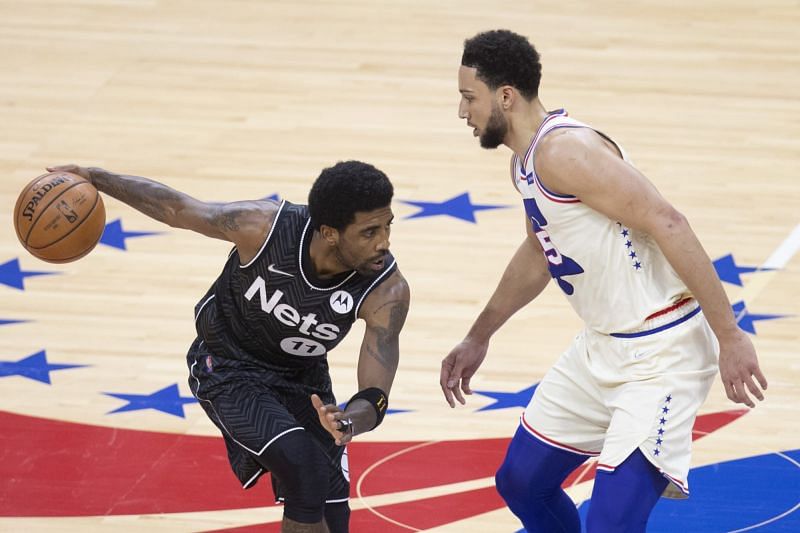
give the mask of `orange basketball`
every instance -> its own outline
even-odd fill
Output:
[[[88,181],[79,175],[67,172],[53,172],[37,177],[24,188],[17,200],[14,212],[14,222],[17,235],[24,248],[37,258],[53,263],[64,263],[74,261],[88,254],[98,243],[105,227],[105,211],[102,199],[96,188]]]

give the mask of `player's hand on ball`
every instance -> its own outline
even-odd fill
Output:
[[[88,168],[79,166],[74,164],[67,164],[63,165],[47,167],[47,172],[68,172],[79,175],[90,182],[92,182],[91,175]]]
[[[321,425],[332,435],[335,440],[336,444],[341,446],[346,444],[352,440],[354,429],[352,423],[338,406],[333,404],[324,404],[318,395],[312,393],[311,400],[313,405],[317,411]]]

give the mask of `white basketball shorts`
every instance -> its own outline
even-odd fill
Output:
[[[645,322],[640,331],[609,335],[586,329],[579,334],[538,386],[520,422],[535,437],[553,446],[588,456],[598,456],[598,470],[612,471],[637,449],[671,482],[663,495],[669,497],[687,497],[689,492],[687,477],[690,466],[692,429],[698,410],[707,396],[718,367],[718,343],[696,302],[692,299],[690,304]]]

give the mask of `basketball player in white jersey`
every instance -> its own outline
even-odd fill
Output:
[[[755,406],[747,391],[760,401],[767,386],[750,339],[738,328],[730,304],[707,255],[686,220],[626,158],[622,149],[607,136],[567,116],[564,110],[547,112],[537,97],[541,71],[538,53],[526,38],[506,30],[483,32],[466,41],[458,76],[460,96],[459,113],[485,149],[503,144],[512,150],[511,180],[522,196],[528,220],[527,235],[507,267],[494,294],[465,337],[442,362],[440,385],[451,408],[471,393],[470,380],[486,356],[490,338],[517,310],[530,303],[553,278],[586,325],[536,389],[496,477],[498,491],[529,533],[580,532],[578,510],[560,486],[568,474],[590,457],[598,457],[598,469],[586,525],[589,532],[644,532],[648,516],[661,495],[686,497],[693,422],[718,369],[729,400]]]

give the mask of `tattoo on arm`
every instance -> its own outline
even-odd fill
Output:
[[[260,240],[262,230],[268,229],[277,211],[273,211],[265,204],[253,201],[222,203],[201,202],[188,195],[161,183],[143,177],[117,174],[94,167],[87,169],[93,183],[98,190],[123,202],[154,219],[171,226],[191,230],[210,237],[231,241],[239,247],[240,255],[254,246],[251,241]]]
[[[99,190],[125,203],[147,215],[159,221],[169,223],[169,215],[178,210],[185,197],[183,194],[163,184],[142,177],[134,176],[120,175],[90,167],[89,172],[93,183]]]
[[[368,351],[383,367],[392,372],[396,371],[399,361],[399,346],[398,337],[404,323],[408,310],[408,302],[401,300],[393,300],[385,303],[375,310],[376,313],[380,312],[384,307],[391,306],[389,310],[389,320],[387,326],[374,326],[371,328],[375,336],[375,342],[374,346],[370,343],[367,347]]]
[[[232,207],[225,208],[222,203],[215,209],[211,218],[211,223],[223,232],[236,231],[240,230],[240,218],[248,213],[247,209],[239,207],[234,208]]]

